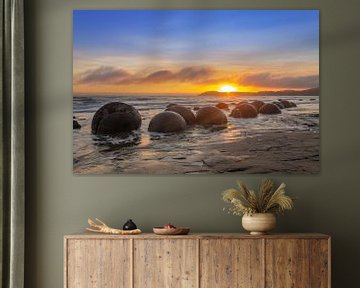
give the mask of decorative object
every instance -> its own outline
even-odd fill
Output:
[[[123,226],[123,230],[133,230],[137,229],[137,228],[136,224],[131,220],[133,219],[129,219]]]
[[[189,233],[190,232],[190,228],[188,227],[178,227],[170,228],[158,227],[154,227],[153,230],[154,233],[160,235],[185,235]]]
[[[161,227],[154,227],[153,230],[154,233],[160,235],[185,235],[189,233],[190,229],[189,227],[176,227],[172,224],[171,223],[167,223]]]
[[[168,224],[163,225],[163,228],[168,229],[177,228],[175,226],[170,223],[166,223]]]
[[[317,174],[320,168],[319,87],[319,10],[153,10],[74,10],[73,15],[73,119],[73,171],[77,174],[165,174],[280,173]]]
[[[258,235],[265,234],[265,233],[274,229],[276,225],[276,218],[274,214],[272,213],[257,213],[249,215],[245,213],[242,217],[242,225],[245,230],[250,231],[251,236],[252,235]]]
[[[206,233],[178,236],[164,235],[160,236],[148,233],[134,236],[119,236],[75,234],[65,236],[64,266],[65,288],[72,288],[95,287],[113,287],[120,288],[139,287],[143,288],[194,287],[208,288],[221,287],[244,287],[248,288],[271,287],[280,288],[284,287],[321,288],[331,287],[331,256],[330,237],[322,234],[285,234],[253,236],[241,234],[210,234]]]
[[[293,198],[284,194],[286,185],[282,182],[276,190],[273,189],[274,185],[273,181],[269,179],[264,179],[261,184],[258,193],[248,189],[244,183],[238,181],[238,189],[229,189],[223,192],[222,197],[225,202],[230,203],[231,207],[229,208],[229,212],[234,215],[242,216],[242,224],[244,229],[251,232],[249,234],[256,235],[263,234],[275,228],[276,224],[276,219],[275,215],[283,214],[287,210],[291,210],[294,205]]]
[[[87,232],[88,231],[94,232],[107,234],[124,235],[131,235],[140,234],[143,232],[139,229],[129,230],[124,230],[112,228],[110,227],[100,220],[96,218],[96,222],[89,218],[88,217],[88,222],[91,227],[92,228],[86,228]]]

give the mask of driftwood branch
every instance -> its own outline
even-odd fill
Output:
[[[87,231],[95,232],[100,233],[110,234],[121,235],[133,235],[142,233],[143,232],[139,229],[131,230],[124,230],[112,228],[110,227],[100,220],[96,218],[94,219],[97,221],[95,221],[90,218],[88,218],[88,224],[89,224],[91,228],[86,228]]]

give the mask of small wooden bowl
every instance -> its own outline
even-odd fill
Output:
[[[185,227],[169,228],[158,227],[154,227],[153,230],[154,233],[158,235],[185,235],[189,233],[190,229],[189,227]]]

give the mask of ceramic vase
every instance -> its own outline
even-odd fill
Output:
[[[275,228],[276,224],[276,218],[274,214],[270,213],[254,213],[256,214],[248,215],[243,215],[242,220],[242,225],[245,230],[249,231],[251,235],[262,235]]]

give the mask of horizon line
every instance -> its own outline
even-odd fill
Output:
[[[122,92],[118,93],[114,92],[90,92],[72,93],[75,97],[98,96],[102,96],[106,97],[111,96],[117,97],[122,96],[198,96],[204,93],[214,92],[218,93],[222,93],[225,95],[230,95],[246,93],[252,94],[268,92],[274,92],[295,91],[299,92],[314,89],[320,89],[320,85],[316,87],[311,87],[303,89],[281,89],[269,90],[247,91],[222,92],[214,90],[209,90],[199,93],[193,92],[195,93],[169,92],[170,93],[164,92]]]

